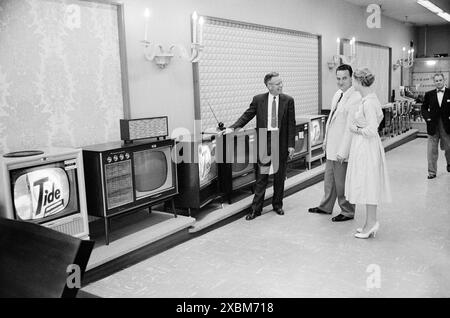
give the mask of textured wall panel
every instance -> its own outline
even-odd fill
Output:
[[[198,69],[200,96],[200,114],[203,131],[218,126],[208,104],[212,107],[219,121],[225,122],[225,126],[231,125],[248,107],[254,95],[268,91],[263,81],[264,75],[272,71],[279,72],[284,82],[283,92],[295,98],[296,114],[317,114],[319,107],[319,37],[305,33],[237,22],[208,17],[204,26],[203,43],[205,47]],[[256,121],[252,120],[246,127],[254,127]]]
[[[356,42],[356,47],[357,61],[351,66],[355,69],[362,68],[368,68],[375,76],[375,81],[373,85],[378,98],[383,105],[389,102],[389,81],[390,83],[389,73],[391,66],[389,62],[389,48]],[[346,55],[349,51],[349,47],[348,43],[344,43],[344,51]]]
[[[49,0],[1,0],[0,5],[0,152],[55,146],[75,147],[120,139],[119,132],[119,119],[123,118],[123,106],[118,31],[118,11],[116,6],[111,4],[72,0],[59,1]]]

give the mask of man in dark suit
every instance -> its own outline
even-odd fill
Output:
[[[428,179],[432,179],[436,177],[437,169],[438,149],[439,141],[440,139],[441,150],[444,150],[447,164],[447,171],[450,172],[450,90],[445,87],[445,79],[443,73],[438,73],[433,76],[436,89],[426,92],[422,106],[422,115],[425,120],[427,125],[428,143],[427,155],[428,163]]]
[[[265,193],[269,178],[269,174],[274,173],[274,194],[272,200],[273,210],[280,215],[284,215],[283,207],[284,185],[286,177],[286,167],[288,158],[293,156],[295,148],[295,112],[294,99],[291,97],[282,93],[283,83],[278,73],[273,72],[268,74],[264,78],[264,82],[269,91],[268,93],[258,95],[254,97],[249,107],[236,122],[224,131],[224,133],[231,133],[235,129],[242,128],[252,119],[256,116],[256,126],[258,133],[258,165],[257,178],[255,188],[255,195],[253,200],[251,212],[246,216],[246,220],[251,220],[260,215],[262,211]]]

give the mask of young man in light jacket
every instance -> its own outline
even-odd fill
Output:
[[[309,212],[313,213],[332,214],[335,203],[337,198],[341,210],[340,214],[332,218],[332,222],[337,222],[351,220],[354,218],[355,206],[347,201],[344,195],[345,191],[345,183],[349,152],[351,143],[352,135],[349,128],[353,121],[354,115],[362,101],[361,95],[352,86],[352,79],[353,71],[350,65],[342,64],[336,70],[337,85],[339,89],[335,94],[332,100],[332,105],[326,126],[326,134],[323,146],[326,153],[326,163],[324,179],[324,195],[318,207],[310,208]]]

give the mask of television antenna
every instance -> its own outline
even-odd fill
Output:
[[[212,108],[211,104],[210,104],[208,99],[205,99],[215,119],[218,124],[218,128],[220,132],[221,131],[225,130],[224,124],[223,122],[219,122],[219,121],[216,116],[214,110]]]

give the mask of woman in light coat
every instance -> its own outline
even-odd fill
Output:
[[[390,188],[386,164],[384,148],[378,133],[378,128],[383,116],[381,105],[377,97],[372,88],[375,78],[369,69],[355,70],[353,87],[362,94],[362,103],[356,113],[352,124],[349,128],[354,135],[352,139],[348,163],[348,167],[345,184],[345,195],[347,200],[353,204],[361,204],[366,206],[366,215],[364,226],[358,229],[354,237],[361,238],[365,238],[374,237],[380,226],[377,220],[377,208],[380,203],[391,201]]]

